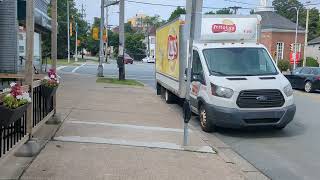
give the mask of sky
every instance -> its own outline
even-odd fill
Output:
[[[177,8],[175,7],[168,7],[151,5],[135,3],[131,1],[139,2],[143,2],[161,4],[180,6],[185,6],[186,0],[125,0],[125,20],[138,14],[142,13],[149,16],[158,15],[163,19],[167,20],[172,12]],[[203,6],[206,7],[219,8],[223,8],[233,6],[239,6],[245,8],[249,8],[254,9],[259,3],[260,5],[260,0],[204,0]],[[81,8],[82,3],[86,14],[86,18],[89,23],[93,22],[94,17],[100,17],[100,6],[101,0],[75,0],[77,5],[78,9],[82,9]],[[118,25],[118,16],[119,8],[118,4],[113,6],[109,7],[109,25]],[[247,9],[248,10],[240,10],[239,13],[242,14],[247,14],[251,11]],[[211,11],[212,10],[216,11],[216,9],[210,9],[204,8],[203,12]],[[271,0],[269,0],[267,4],[271,5]],[[302,3],[308,0],[300,0]],[[311,1],[315,2],[316,0]]]

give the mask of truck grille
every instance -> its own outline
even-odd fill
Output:
[[[283,106],[284,102],[285,102],[284,98],[282,94],[279,90],[244,90],[246,91],[241,91],[238,97],[237,101],[237,105],[241,108],[266,108],[279,107]]]

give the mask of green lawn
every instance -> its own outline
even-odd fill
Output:
[[[87,61],[84,59],[79,58],[77,63],[76,61],[75,63],[75,60],[74,59],[70,59],[70,60],[69,64],[67,59],[58,59],[57,61],[57,65],[63,65],[61,66],[67,65],[80,66],[82,62],[83,63]],[[48,64],[52,64],[52,60],[50,58],[48,61]]]
[[[145,85],[135,80],[121,80],[121,81],[117,79],[111,78],[99,78],[95,81],[98,83],[106,83],[115,84],[122,85],[137,86],[143,87]]]

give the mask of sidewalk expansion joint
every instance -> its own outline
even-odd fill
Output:
[[[106,126],[113,127],[129,129],[146,130],[155,131],[172,132],[184,133],[183,129],[171,128],[160,127],[154,126],[143,126],[127,124],[119,124],[111,123],[101,122],[97,122],[79,121],[73,121],[73,119],[69,119],[71,120],[65,122],[65,123],[72,124],[76,124],[93,125]],[[192,130],[189,130],[189,132],[192,132]]]
[[[54,141],[68,142],[85,143],[100,144],[119,145],[136,147],[155,148],[173,150],[187,151],[191,152],[204,153],[216,154],[216,152],[209,146],[182,146],[174,143],[164,142],[156,142],[136,141],[132,140],[116,139],[111,139],[96,137],[90,137],[70,136],[60,136],[54,138]]]

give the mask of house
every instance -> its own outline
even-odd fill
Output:
[[[16,73],[23,70],[24,66],[24,61],[19,57],[24,57],[25,53],[25,43],[26,9],[26,0],[16,0],[14,1],[0,1],[0,43],[0,63],[0,73]],[[51,29],[51,19],[47,13],[50,0],[35,0],[34,18],[35,24],[35,52],[34,64],[40,68],[41,64],[41,35],[45,33],[50,33]]]
[[[130,23],[132,28],[144,28],[145,24],[144,25],[144,20],[147,16],[143,14],[135,14],[137,15],[131,18],[129,18],[127,22]]]
[[[146,52],[147,57],[148,55],[152,58],[155,58],[155,54],[156,42],[156,29],[155,27],[151,27],[149,30],[148,37],[147,35],[143,41],[143,43],[145,43],[146,48],[147,46]],[[149,41],[148,40],[149,37]],[[149,42],[149,46],[148,45]]]
[[[260,43],[264,44],[272,55],[275,60],[283,60],[281,59],[289,60],[292,55],[294,47],[296,48],[296,52],[301,52],[296,56],[299,56],[298,60],[302,59],[304,51],[304,47],[305,29],[299,26],[297,33],[297,43],[298,44],[294,45],[295,42],[296,24],[290,20],[276,13],[272,7],[267,7],[266,4],[262,4],[262,6],[258,7],[254,12],[262,17],[261,26],[261,32]]]
[[[319,62],[320,62],[320,37],[318,37],[309,41],[307,46],[306,49],[306,53],[308,57],[311,57],[315,59]]]

